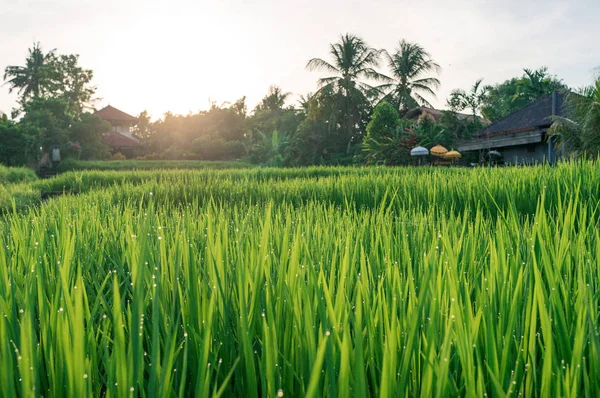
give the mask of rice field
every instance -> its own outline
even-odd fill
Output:
[[[59,190],[76,194],[18,207],[16,196],[6,202],[0,225],[0,396],[104,396],[108,397],[219,396],[273,397],[458,396],[596,397],[600,395],[600,231],[599,227],[600,169],[596,162],[579,162],[550,167],[486,169],[401,168],[336,168],[105,172],[91,171],[68,173],[52,179],[7,186],[6,190]]]

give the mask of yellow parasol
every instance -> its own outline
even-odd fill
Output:
[[[458,151],[452,150],[443,155],[442,157],[443,159],[452,160],[460,159],[462,156]]]
[[[440,145],[437,145],[433,147],[429,151],[431,155],[442,157],[449,151],[447,149]]]

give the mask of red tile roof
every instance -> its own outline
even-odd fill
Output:
[[[137,122],[138,119],[109,105],[93,113],[105,120],[118,121],[126,121]]]
[[[110,132],[105,134],[102,138],[102,142],[108,146],[112,148],[131,148],[140,147],[142,144],[136,139],[117,132]]]

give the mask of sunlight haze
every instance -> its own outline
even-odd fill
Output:
[[[371,46],[393,50],[399,40],[404,39],[420,43],[442,67],[441,86],[431,104],[443,108],[452,88],[468,89],[478,77],[490,85],[521,74],[524,67],[535,68],[545,65],[570,86],[589,84],[592,68],[600,63],[595,41],[588,38],[600,36],[600,26],[594,23],[600,7],[596,1],[578,1],[575,5],[565,1],[420,1],[307,1],[294,3],[278,1],[150,1],[0,0],[0,66],[22,65],[33,42],[39,41],[45,50],[57,49],[62,54],[80,53],[80,65],[93,69],[99,107],[110,104],[134,115],[145,109],[156,119],[167,111],[186,113],[208,108],[211,100],[219,104],[246,96],[250,111],[265,94],[269,86],[275,84],[294,94],[287,104],[295,103],[298,95],[315,92],[320,74],[306,70],[306,62],[313,57],[328,59],[328,45],[347,32],[359,35]],[[9,94],[7,85],[0,88],[0,110],[8,112],[15,106],[16,94]]]

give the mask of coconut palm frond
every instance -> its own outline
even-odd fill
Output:
[[[339,71],[340,70],[326,61],[319,58],[314,58],[310,60],[309,60],[306,67],[311,71],[325,71],[334,73],[338,73]]]
[[[435,98],[435,89],[439,88],[440,82],[438,78],[429,74],[439,74],[441,67],[432,60],[430,54],[425,51],[423,47],[416,43],[411,43],[403,40],[400,41],[393,54],[386,51],[381,53],[391,72],[391,78],[393,81],[385,88],[390,90],[390,95],[393,99],[393,104],[403,113],[416,104],[432,106],[424,96],[430,96]]]

